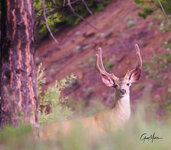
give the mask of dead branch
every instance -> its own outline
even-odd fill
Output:
[[[72,8],[72,4],[73,4],[79,1],[80,0],[76,0],[72,2],[70,1],[72,0],[68,0],[68,2],[66,6],[65,3],[66,1],[64,0],[63,3],[63,7],[59,8],[61,7],[55,7],[56,9],[52,11],[47,14],[46,13],[46,8],[47,8],[45,4],[45,0],[42,0],[42,2],[43,8],[42,6],[43,12],[43,16],[38,17],[35,19],[37,23],[37,21],[39,21],[44,18],[46,25],[47,28],[49,32],[51,37],[52,37],[55,42],[55,43],[59,44],[59,43],[54,36],[49,26],[48,22],[47,17],[52,15],[57,12],[64,7],[69,6],[70,9],[72,13],[82,20],[84,21],[90,26],[96,30],[96,31],[101,32],[101,31],[89,22],[86,20],[81,16],[77,13],[75,11],[73,7]],[[91,10],[89,9],[86,2],[84,1],[86,0],[82,0],[82,1],[86,8],[89,13],[92,14]]]
[[[47,28],[51,36],[57,45],[58,44],[60,43],[56,40],[56,39],[51,31],[49,26],[48,23],[46,15],[46,11],[45,0],[42,0],[43,8],[43,13],[46,25]]]
[[[169,24],[170,22],[170,21],[162,5],[160,0],[158,0],[160,6],[164,15],[166,18],[168,22]]]
[[[55,6],[45,7],[46,8],[54,8],[54,10],[50,12],[46,13],[46,17],[48,17],[54,14],[59,11],[68,6],[68,4],[64,5],[66,4],[64,2],[62,7]],[[35,20],[36,22],[42,20],[40,19],[44,19],[44,16],[38,16],[40,17],[36,17]],[[80,1],[81,0],[76,0],[72,2],[70,3],[73,4],[74,4]],[[40,12],[38,11],[43,10],[43,8],[40,9],[36,12]],[[65,1],[66,0],[64,0],[64,1]]]
[[[88,12],[92,15],[93,13],[92,12],[87,5],[88,4],[84,1],[86,0],[82,0],[82,1],[86,8]]]
[[[84,21],[90,26],[96,30],[96,31],[101,32],[101,31],[89,22],[83,18],[83,17],[76,13],[74,9],[71,4],[70,0],[68,0],[68,5],[72,13],[82,20]]]

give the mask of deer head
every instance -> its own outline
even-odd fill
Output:
[[[141,74],[142,60],[141,58],[139,46],[137,44],[135,45],[137,57],[137,64],[135,68],[130,71],[129,70],[123,78],[119,78],[117,77],[112,73],[107,73],[103,65],[102,56],[102,49],[100,48],[98,49],[98,53],[96,55],[96,62],[97,68],[100,73],[101,79],[104,84],[109,87],[114,87],[121,96],[123,96],[130,93],[129,92],[130,86],[138,80],[139,80]]]

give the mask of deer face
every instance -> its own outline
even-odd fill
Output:
[[[131,85],[129,82],[129,81],[124,80],[124,78],[122,79],[118,79],[120,80],[116,83],[115,84],[113,87],[116,89],[117,93],[119,93],[119,95],[123,96],[127,94],[129,94],[129,90]]]
[[[99,50],[98,54],[96,54],[97,59],[96,60],[97,69],[99,70],[102,82],[107,86],[116,88],[117,93],[118,93],[122,96],[126,95],[124,94],[129,94],[129,92],[130,86],[138,80],[139,80],[141,73],[142,61],[140,53],[140,50],[137,44],[135,45],[137,52],[137,58],[138,56],[137,63],[137,67],[132,70],[127,72],[124,78],[119,78],[117,77],[113,74],[107,73],[103,65],[102,58],[102,51],[100,47]]]
[[[135,77],[132,73],[132,77],[131,75],[130,79],[125,78],[121,78],[116,82],[114,82],[113,87],[116,89],[117,93],[118,93],[122,96],[126,95],[124,94],[129,94],[130,88],[133,83],[137,81],[140,77],[140,71]],[[134,82],[132,78],[134,77]]]

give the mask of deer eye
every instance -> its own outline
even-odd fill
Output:
[[[128,84],[127,82],[127,86],[130,86],[129,82]]]
[[[117,88],[118,85],[116,84],[115,83],[113,87],[116,88]]]

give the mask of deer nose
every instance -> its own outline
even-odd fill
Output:
[[[125,89],[121,89],[120,92],[123,96],[126,92],[126,90]]]

